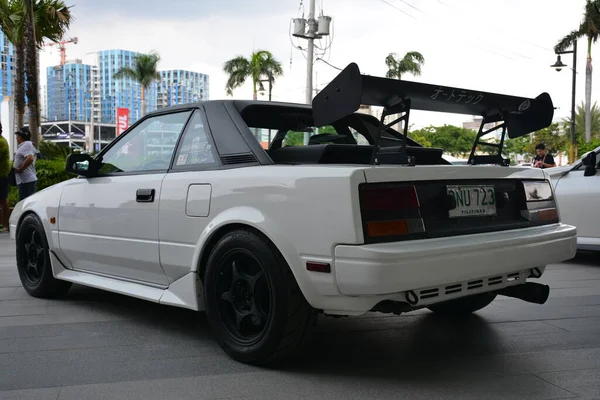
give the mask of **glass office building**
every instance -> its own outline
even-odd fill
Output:
[[[8,40],[6,36],[0,30],[0,99],[4,96],[13,96],[14,77],[16,66],[16,56],[13,45]]]
[[[91,117],[94,123],[116,124],[117,107],[129,109],[129,124],[135,123],[142,115],[141,86],[131,78],[115,78],[114,75],[123,67],[133,67],[137,56],[142,53],[116,49],[99,51],[91,65],[83,63],[79,60],[60,66],[48,67],[47,72],[46,99],[46,115],[49,121],[71,121],[90,122]],[[147,112],[173,105],[190,103],[209,99],[209,76],[201,73],[177,69],[161,71],[159,80],[155,81],[145,93],[146,107]]]
[[[47,109],[45,114],[49,121],[76,121],[89,122],[91,117],[91,92],[93,85],[92,72],[93,66],[79,62],[73,63],[69,63],[62,66],[47,67],[46,105]]]
[[[166,70],[160,72],[161,79],[158,85],[158,107],[167,107],[173,105],[184,104],[208,100],[209,98],[209,79],[208,75],[196,72],[183,70]]]
[[[133,67],[136,58],[140,53],[116,49],[118,50],[107,50],[98,52],[98,62],[100,85],[101,109],[101,118],[103,123],[116,123],[116,108],[129,108],[130,124],[134,123],[142,116],[141,101],[141,86],[131,78],[115,78],[114,75],[123,67]],[[147,107],[147,113],[156,110],[157,100],[157,84],[155,83],[145,92],[145,99]]]

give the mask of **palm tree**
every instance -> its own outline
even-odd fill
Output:
[[[38,66],[37,53],[46,39],[55,42],[60,41],[74,19],[69,9],[62,0],[0,0],[0,27],[15,48],[16,58],[15,84],[14,88],[16,119],[18,128],[22,128],[24,124],[25,104],[25,77],[27,73],[27,95],[30,111],[30,130],[32,134],[32,140],[36,146],[40,143],[38,107],[39,102],[38,73]],[[26,53],[27,46],[30,41],[31,45]],[[28,66],[26,71],[26,57]],[[31,18],[33,10],[33,20]]]
[[[160,60],[160,56],[157,52],[153,51],[148,54],[142,54],[135,57],[133,67],[124,67],[122,68],[114,74],[114,78],[130,78],[141,85],[141,99],[142,117],[146,114],[147,110],[145,97],[145,93],[153,82],[160,79],[160,74],[158,71],[158,64]]]
[[[421,53],[414,51],[406,53],[402,59],[399,59],[397,53],[391,53],[386,57],[385,62],[388,68],[386,75],[387,78],[392,78],[401,79],[402,75],[408,73],[417,76],[421,76],[421,69],[425,62],[423,55]]]
[[[590,108],[591,134],[591,138],[600,138],[600,107],[595,101]],[[584,134],[585,122],[586,118],[584,101],[581,104],[577,105],[577,110],[575,116],[575,123],[576,137],[581,138],[585,138]],[[564,118],[563,121],[565,127],[568,133],[570,131],[571,117],[568,118]]]
[[[591,103],[592,79],[592,56],[591,58],[592,43],[596,42],[599,36],[600,20],[600,0],[587,0],[582,21],[577,29],[568,34],[557,43],[555,47],[555,52],[562,52],[572,46],[575,41],[582,37],[586,36],[588,44],[587,49],[586,73],[585,94],[585,137],[588,144],[591,139],[591,115],[590,111]]]
[[[243,85],[248,78],[252,78],[253,88],[253,99],[256,100],[259,87],[262,88],[262,81],[264,77],[273,85],[276,78],[283,75],[283,69],[281,63],[275,59],[271,52],[264,50],[259,50],[252,53],[248,59],[240,55],[224,63],[223,71],[228,74],[228,79],[226,85],[226,92],[229,96],[233,94],[233,90]]]

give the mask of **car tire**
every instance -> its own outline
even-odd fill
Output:
[[[482,293],[468,296],[429,306],[429,309],[437,314],[451,316],[462,316],[471,314],[486,307],[496,298],[497,294],[495,293]]]
[[[18,229],[16,237],[16,251],[17,267],[20,279],[24,288],[30,296],[41,298],[56,298],[65,295],[68,291],[72,284],[69,282],[58,280],[53,276],[50,258],[48,241],[42,224],[38,217],[32,214],[25,216]]]
[[[235,360],[250,364],[265,364],[280,361],[296,352],[302,345],[307,332],[316,320],[316,312],[305,299],[289,267],[281,254],[267,239],[251,230],[242,229],[228,233],[218,241],[209,256],[204,278],[204,296],[207,319],[211,330],[226,353]]]

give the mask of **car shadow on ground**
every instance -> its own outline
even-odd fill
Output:
[[[590,266],[596,266],[600,267],[600,252],[589,251],[585,251],[579,250],[576,255],[574,259],[570,260],[568,263],[585,265]]]
[[[431,379],[443,380],[473,369],[473,358],[483,357],[490,354],[498,354],[500,345],[499,337],[491,325],[478,315],[474,315],[457,319],[449,319],[430,313],[423,313],[414,317],[409,314],[403,317],[381,318],[376,329],[350,332],[336,322],[322,318],[323,328],[317,328],[317,332],[310,336],[303,352],[285,365],[285,370],[303,373],[410,380],[412,382]],[[359,318],[349,318],[348,323],[359,326],[364,322]]]
[[[334,375],[381,378],[404,378],[412,382],[430,379],[435,376],[440,380],[451,379],[452,374],[460,374],[473,369],[473,360],[491,354],[498,354],[501,341],[498,334],[486,320],[476,314],[458,319],[447,319],[428,312],[419,312],[399,317],[375,313],[364,316],[339,318],[320,316],[318,323],[307,338],[306,344],[300,353],[283,363],[268,367],[293,374],[310,375],[330,374]],[[208,328],[205,314],[183,309],[161,305],[125,296],[75,285],[63,302],[90,304],[96,311],[112,314],[120,319],[131,321],[141,328],[147,329],[158,335],[169,335],[186,341],[202,343],[211,342],[218,346]]]
[[[180,336],[187,337],[191,339],[208,339],[210,335],[208,331],[208,327],[204,313],[200,313],[182,308],[162,305],[148,301],[97,289],[77,285],[73,285],[67,296],[59,300],[66,303],[87,305],[91,307],[93,311],[118,318],[120,320],[132,321],[141,327],[151,329],[158,333],[170,334],[175,333]]]

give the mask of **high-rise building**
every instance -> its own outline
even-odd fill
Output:
[[[46,103],[44,117],[51,121],[74,121],[92,123],[89,128],[98,132],[100,124],[116,124],[117,107],[129,109],[129,123],[133,125],[142,115],[141,94],[141,85],[131,78],[114,78],[115,74],[124,67],[134,67],[136,57],[142,53],[116,49],[100,51],[96,55],[95,60],[86,64],[79,60],[60,66],[47,68]],[[160,71],[160,79],[153,83],[145,92],[146,110],[150,112],[162,107],[179,104],[208,100],[209,96],[209,75],[196,72],[180,70]]]
[[[158,107],[167,107],[173,105],[190,103],[208,100],[209,96],[209,79],[208,75],[196,72],[181,70],[166,70],[160,72],[161,79],[158,84]]]
[[[0,31],[0,101],[3,96],[13,96],[14,76],[16,65],[16,56],[13,45],[8,40],[2,31]]]
[[[92,98],[91,94],[94,85],[93,74],[92,72],[94,68],[92,65],[84,64],[79,60],[62,65],[47,67],[46,110],[46,116],[49,121],[65,121],[69,120],[86,122],[90,120],[92,108]]]
[[[141,85],[130,78],[115,78],[114,76],[121,68],[134,66],[136,56],[140,55],[140,53],[117,49],[118,50],[107,50],[98,52],[98,62],[100,86],[101,106],[101,117],[103,123],[116,123],[116,108],[125,108],[129,109],[130,123],[134,123],[142,116],[141,101]],[[157,86],[155,82],[145,93],[146,108],[148,112],[156,110],[157,100]]]

